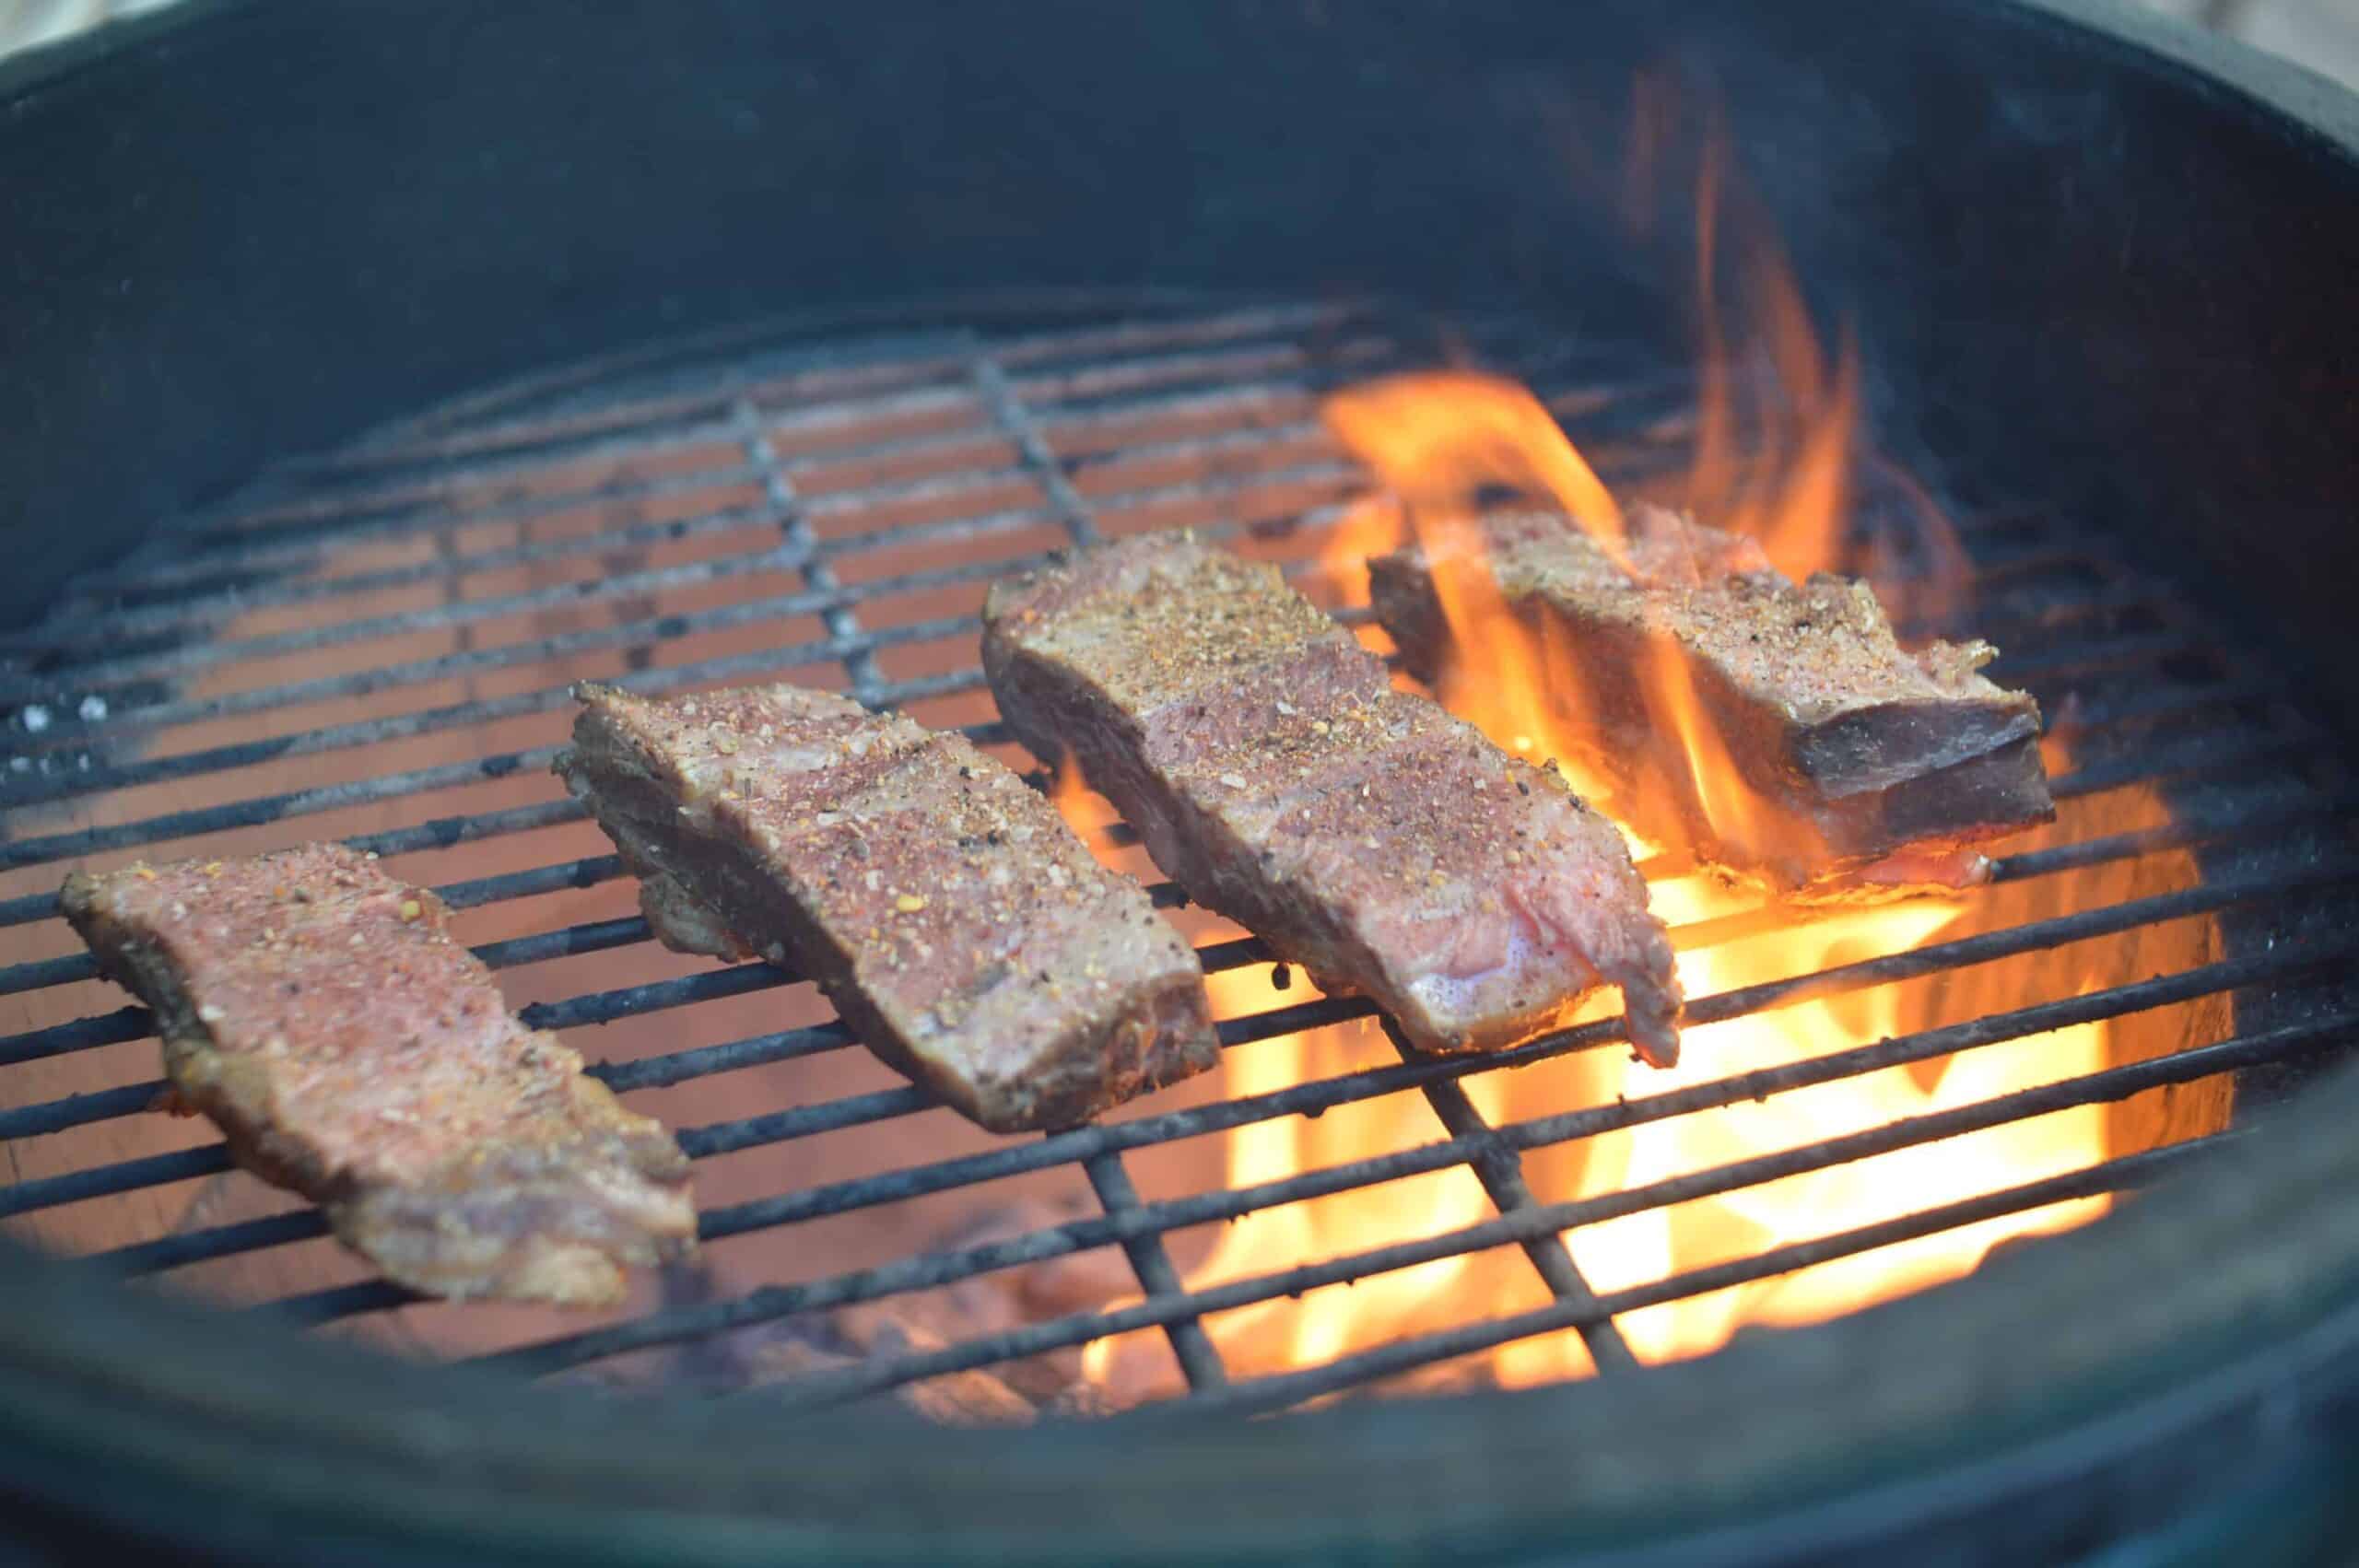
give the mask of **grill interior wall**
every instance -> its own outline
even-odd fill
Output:
[[[1314,425],[1319,386],[1415,357],[1377,313],[1278,306],[1033,332],[931,334],[816,353],[760,348],[424,422],[283,475],[221,514],[170,524],[157,547],[11,643],[24,657],[0,673],[0,702],[19,705],[0,859],[6,942],[6,1128],[19,1231],[65,1252],[112,1251],[177,1235],[236,1247],[171,1274],[174,1282],[246,1301],[305,1294],[346,1328],[447,1355],[581,1333],[583,1320],[522,1308],[399,1305],[323,1236],[229,1230],[302,1208],[245,1177],[205,1170],[217,1139],[204,1121],[115,1113],[158,1076],[154,1044],[111,989],[76,975],[76,943],[43,904],[67,866],[384,835],[397,872],[432,885],[491,883],[458,927],[492,954],[511,1002],[553,1012],[593,1062],[643,1063],[730,1041],[767,1040],[768,1065],[632,1080],[631,1103],[692,1133],[701,1206],[750,1227],[710,1248],[724,1291],[821,1281],[923,1257],[996,1213],[1097,1215],[1102,1198],[1058,1140],[1027,1148],[982,1134],[824,1031],[831,1014],[811,987],[757,966],[724,972],[654,946],[603,837],[566,809],[545,759],[567,730],[570,681],[623,677],[686,687],[769,677],[851,687],[934,725],[967,725],[1015,761],[974,668],[973,617],[987,581],[1076,536],[1193,524],[1293,568],[1306,592],[1334,600],[1309,564],[1354,477]],[[2307,739],[2298,721],[2100,538],[2049,518],[1969,518],[1966,538],[1984,573],[1976,618],[2073,739],[2063,822],[2019,851],[2026,871],[2111,836],[2142,833],[2071,876],[2028,874],[1989,890],[1941,941],[2030,929],[2018,961],[1907,978],[1912,1031],[2165,977],[2191,976],[2187,997],[2116,1019],[2117,1061],[2157,1060],[2228,1036],[2231,984],[2303,974],[2306,953],[2228,968],[2212,917],[2234,899],[2308,895],[2325,875],[2201,895],[2189,845],[2224,835],[2295,839],[2331,814],[2328,797],[2268,765]],[[1678,464],[1684,387],[1645,365],[1496,322],[1472,338],[1554,398],[1610,481],[1638,483]],[[2217,1131],[2228,1120],[2229,1079],[2219,1073],[2123,1099],[2107,1113],[2114,1156]],[[1121,1159],[1147,1204],[1220,1188],[1220,1139],[1189,1123],[1143,1141]],[[892,1201],[842,1184],[1014,1148],[1035,1169]],[[176,1178],[48,1205],[41,1183],[183,1152],[182,1164],[137,1167]],[[1117,1128],[1223,1104],[1215,1074],[1125,1109]],[[1255,943],[1199,910],[1174,919],[1229,963],[1267,963]],[[1067,1266],[1074,1301],[1130,1279],[1120,1251],[1102,1246]],[[751,1206],[813,1191],[845,1197],[842,1209],[771,1230]],[[2084,911],[2154,900],[2164,916],[2060,943]],[[655,1302],[650,1287],[617,1320],[660,1307],[677,1330],[713,1320],[711,1302]],[[2175,826],[2154,787],[2225,778]],[[1183,1266],[1219,1226],[1172,1227]],[[1150,884],[1161,880],[1136,848],[1108,850]]]

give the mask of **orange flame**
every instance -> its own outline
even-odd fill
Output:
[[[1367,463],[1412,512],[1443,521],[1465,519],[1474,497],[1486,486],[1510,486],[1546,495],[1625,568],[1625,526],[1619,504],[1581,454],[1566,439],[1545,407],[1524,386],[1474,371],[1388,377],[1336,393],[1321,407],[1322,417],[1344,446]]]
[[[1580,695],[1566,690],[1578,664],[1550,643],[1555,622],[1520,619],[1504,601],[1470,526],[1485,486],[1534,487],[1586,528],[1603,521],[1622,546],[1621,514],[1588,463],[1531,394],[1489,377],[1449,372],[1398,378],[1338,394],[1326,406],[1330,427],[1401,498],[1365,503],[1330,548],[1330,558],[1393,546],[1413,530],[1428,557],[1456,657],[1441,673],[1438,696],[1504,745],[1573,758],[1584,754]],[[2081,1166],[2104,1156],[2103,1114],[2090,1106],[1570,1233],[1566,1239],[1596,1288],[1607,1292]],[[1712,1114],[1656,1122],[1592,1142],[1556,1199],[1665,1179],[1766,1152],[1811,1143],[2102,1067],[2105,1031],[2092,1024],[1967,1054],[1930,1078],[1902,1067]],[[1806,1322],[1970,1271],[1998,1239],[2081,1223],[2106,1207],[2094,1199],[2001,1219],[1754,1285],[1630,1314],[1623,1328],[1642,1358],[1659,1360],[1709,1351],[1744,1322]],[[1789,345],[1778,357],[1817,417],[1767,470],[1748,469],[1708,439],[1692,487],[1730,498],[1736,524],[1785,551],[1781,568],[1802,573],[1833,566],[1842,527],[1854,410],[1848,368],[1826,373],[1815,350]],[[1736,924],[1743,936],[1682,953],[1680,976],[1690,996],[1708,995],[1922,944],[1956,919],[1962,904],[1934,902]],[[1684,1068],[1637,1072],[1616,1089],[1636,1096],[1836,1052],[1903,1032],[1902,997],[1886,988],[1690,1031]],[[1650,723],[1676,738],[1711,833],[1731,846],[1764,842],[1766,805],[1745,786],[1675,644],[1660,631],[1650,638],[1643,679]],[[1746,911],[1743,896],[1702,876],[1656,883],[1655,908],[1676,931]],[[1510,1384],[1576,1375],[1590,1364],[1578,1337],[1565,1334],[1506,1348],[1493,1373]],[[1522,1076],[1489,1083],[1496,1117],[1539,1116],[1566,1108],[1561,1094],[1539,1100]],[[1785,332],[1809,336],[1798,293],[1772,291]],[[1372,1342],[1385,1334],[1330,1325],[1326,1339]]]
[[[1323,407],[1327,425],[1390,491],[1350,509],[1322,557],[1346,593],[1364,591],[1367,558],[1415,538],[1426,555],[1455,656],[1438,674],[1437,696],[1503,745],[1532,758],[1561,757],[1584,792],[1602,793],[1583,771],[1585,699],[1555,622],[1519,618],[1484,560],[1473,522],[1493,486],[1544,499],[1627,568],[1630,536],[1617,500],[1531,392],[1491,376],[1457,371],[1394,377],[1341,392]],[[1849,345],[1826,354],[1780,261],[1764,251],[1750,275],[1763,326],[1742,355],[1723,341],[1713,290],[1717,164],[1707,159],[1700,287],[1707,322],[1696,459],[1683,495],[1707,523],[1750,536],[1790,576],[1840,567],[1856,462],[1857,368]],[[1606,1293],[2088,1165],[2107,1155],[2104,1111],[2089,1106],[1579,1228],[1563,1238],[1593,1287]],[[1526,1178],[1543,1203],[1622,1190],[2095,1071],[2107,1062],[2107,1027],[2092,1024],[1700,1114],[1672,1117],[1523,1156]],[[1463,1086],[1493,1125],[1652,1094],[1849,1049],[1928,1024],[1926,994],[1890,985],[1690,1030],[1682,1067],[1659,1071],[1593,1051],[1518,1072],[1470,1075]],[[1428,1328],[1514,1311],[1546,1300],[1534,1274],[1513,1249],[1496,1249],[1262,1304],[1206,1320],[1233,1371],[1245,1375],[1321,1362]],[[1647,1362],[1707,1352],[1745,1324],[1809,1322],[1970,1272],[2000,1240],[2082,1223],[2107,1207],[2100,1198],[2054,1205],[1621,1316],[1631,1347]],[[1963,901],[1806,911],[1768,908],[1663,855],[1651,898],[1677,941],[1686,994],[1696,998],[1920,946],[1958,919]],[[1188,1280],[1192,1289],[1475,1223],[1493,1211],[1472,1175],[1456,1170],[1252,1214],[1231,1226]],[[1240,1129],[1228,1142],[1228,1185],[1257,1184],[1445,1136],[1421,1098],[1409,1096]],[[1767,828],[1672,641],[1658,628],[1639,663],[1649,723],[1678,739],[1690,787],[1712,833],[1731,846],[1757,842]],[[1266,1043],[1233,1054],[1226,1091],[1249,1094],[1385,1060],[1380,1036],[1344,1028]],[[1508,1344],[1485,1358],[1490,1379],[1514,1385],[1586,1374],[1590,1359],[1569,1331]],[[1134,1336],[1092,1345],[1087,1368],[1120,1395],[1176,1376],[1157,1339]],[[1214,977],[1223,1012],[1279,1001],[1260,970]],[[1763,380],[1781,413],[1766,420],[1741,411],[1746,387]]]
[[[1719,284],[1719,159],[1708,148],[1702,167],[1696,286],[1702,335],[1695,460],[1682,496],[1684,505],[1715,526],[1756,539],[1774,565],[1795,579],[1845,566],[1842,528],[1848,519],[1857,412],[1858,356],[1848,336],[1831,359],[1823,350],[1797,284],[1770,240],[1757,240],[1747,275],[1756,322],[1742,353],[1729,343]]]
[[[1580,661],[1558,643],[1563,632],[1554,617],[1521,618],[1508,604],[1490,568],[1477,525],[1481,496],[1496,486],[1538,493],[1631,570],[1624,513],[1591,467],[1530,392],[1495,377],[1461,370],[1396,376],[1336,393],[1321,408],[1329,427],[1399,498],[1363,503],[1329,551],[1331,566],[1341,552],[1395,544],[1381,533],[1405,517],[1422,549],[1455,653],[1438,674],[1438,694],[1447,706],[1520,754],[1556,755],[1590,795],[1613,794],[1581,766],[1595,706],[1578,685]],[[1640,685],[1653,728],[1675,738],[1689,765],[1684,778],[1714,838],[1743,853],[1796,830],[1755,800],[1701,702],[1690,666],[1668,634],[1657,627],[1648,638]],[[1678,819],[1689,789],[1663,786],[1642,819],[1653,825]]]

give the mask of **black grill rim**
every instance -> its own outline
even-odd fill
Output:
[[[815,1437],[731,1414],[660,1410],[623,1446],[578,1402],[576,1433],[550,1418],[568,1398],[454,1373],[430,1380],[138,1300],[74,1267],[13,1254],[0,1348],[22,1393],[0,1418],[26,1439],[0,1484],[30,1505],[55,1498],[157,1531],[284,1550],[284,1520],[301,1518],[319,1540],[429,1537],[452,1547],[530,1536],[572,1543],[581,1562],[654,1555],[741,1561],[769,1553],[931,1561],[1018,1544],[1042,1562],[1239,1549],[1259,1559],[1310,1539],[1395,1548],[1414,1539],[1464,1552],[1625,1546],[1644,1527],[1688,1530],[1693,1545],[1753,1555],[1870,1540],[1907,1522],[1976,1515],[2068,1468],[2097,1482],[2060,1511],[2068,1525],[2148,1504],[2160,1484],[2209,1499],[2249,1479],[2254,1462],[2322,1433],[2354,1371],[2353,1253],[2341,1197],[2354,1176],[2338,1134],[2359,1106],[2359,1079],[2343,1072],[2295,1111],[2282,1139],[2240,1141],[2198,1181],[2166,1185],[2070,1270],[2036,1243],[1994,1261],[1966,1284],[1802,1333],[1766,1338],[1666,1372],[1659,1408],[1614,1412],[1591,1388],[1315,1413],[1300,1423],[1141,1433],[1113,1455],[1086,1433],[1047,1432],[1020,1445],[844,1415]],[[2346,161],[2359,152],[2359,107],[2307,78],[2094,4],[2043,0],[2069,44],[2118,55],[2142,48],[2234,83],[2243,107],[2324,140]],[[1989,1385],[1926,1384],[1923,1344],[1966,1326],[1990,1347]],[[8,96],[99,62],[99,51],[74,50],[0,70]],[[1937,1431],[1952,1462],[1912,1482],[1853,1491],[1923,1453],[1909,1445]],[[2127,1478],[2161,1434],[2207,1439],[2202,1461]],[[1248,1504],[1312,1495],[1356,1509],[1354,1524]],[[1693,1537],[1744,1505],[1785,1515],[1732,1536]],[[1742,1433],[1755,1444],[1734,1466],[1695,1465],[1704,1446]],[[135,45],[170,41],[187,18],[165,17],[122,34]],[[593,1517],[584,1507],[594,1476],[628,1504]],[[1878,1469],[1831,1476],[1822,1458],[1879,1453]],[[880,1477],[862,1439],[894,1445],[895,1472]],[[175,1361],[123,1353],[170,1343]],[[1019,1527],[992,1534],[974,1522],[1014,1518]],[[781,1475],[810,1482],[781,1500]],[[1210,1496],[1230,1515],[1207,1528]],[[212,16],[243,7],[196,0]]]
[[[1967,1281],[1802,1331],[1746,1337],[1714,1357],[1651,1371],[1645,1400],[1618,1400],[1602,1381],[1508,1395],[1356,1403],[1248,1425],[1177,1414],[1114,1428],[1050,1425],[1023,1438],[938,1429],[864,1408],[794,1423],[745,1406],[663,1403],[635,1413],[626,1440],[597,1397],[456,1368],[426,1377],[350,1352],[122,1291],[101,1271],[5,1247],[14,1284],[0,1321],[0,1363],[10,1378],[8,1491],[52,1488],[185,1538],[284,1547],[292,1523],[312,1540],[452,1550],[471,1540],[527,1539],[585,1562],[911,1561],[1267,1561],[1294,1550],[1444,1550],[1468,1558],[1599,1551],[1602,1561],[1687,1562],[1868,1545],[1901,1527],[1976,1525],[1987,1544],[2057,1522],[2004,1511],[2021,1490],[2068,1464],[2076,1483],[2060,1518],[2119,1517],[2165,1483],[2187,1504],[2231,1496],[2343,1418],[2333,1391],[2359,1368],[2359,1245],[2347,1218],[2359,1153],[2342,1133],[2359,1112],[2359,1071],[2342,1071],[2284,1115],[2270,1139],[2236,1138],[2193,1178],[2165,1181],[2088,1247],[2037,1241],[1996,1256]],[[1317,1496],[1353,1499],[1347,1515],[1303,1512]],[[189,1507],[233,1492],[256,1511]],[[1659,1554],[1631,1544],[1646,1531],[1674,1538]],[[103,1480],[72,1471],[105,1455]]]

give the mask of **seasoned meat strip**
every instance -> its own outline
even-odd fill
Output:
[[[984,665],[1003,713],[1027,747],[1048,761],[1070,755],[1139,829],[1156,860],[1198,901],[1240,921],[1328,985],[1375,998],[1419,1046],[1434,1050],[1496,1049],[1554,1025],[1601,979],[1622,987],[1633,1041],[1652,1061],[1675,1060],[1678,995],[1669,942],[1619,835],[1555,774],[1514,760],[1426,697],[1394,691],[1382,663],[1264,565],[1251,565],[1179,534],[1130,539],[992,589],[985,609]]]
[[[447,931],[447,910],[430,892],[403,884],[368,857],[330,843],[256,858],[70,875],[61,895],[66,914],[108,973],[155,1010],[169,1079],[182,1097],[218,1123],[237,1160],[260,1176],[317,1200],[339,1238],[400,1283],[431,1294],[607,1305],[622,1295],[625,1264],[649,1265],[692,1253],[697,1231],[686,1156],[658,1122],[623,1108],[555,1036],[527,1028],[509,1012],[488,969]]]
[[[662,939],[683,951],[763,956],[812,976],[871,1049],[986,1128],[999,1132],[1062,1127],[1211,1067],[1219,1058],[1196,955],[1132,879],[1100,865],[1044,799],[961,736],[874,714],[844,696],[785,686],[725,691],[661,703],[585,685],[571,748],[556,766],[642,877],[642,907]]]
[[[1988,645],[1938,643],[1906,652],[1866,584],[1823,573],[1798,586],[1775,569],[1752,541],[1696,524],[1657,507],[1633,509],[1628,571],[1564,517],[1547,513],[1491,514],[1468,530],[1466,568],[1487,572],[1511,611],[1537,629],[1564,669],[1557,708],[1592,746],[1588,759],[1618,785],[1612,807],[1648,837],[1694,845],[1703,858],[1762,878],[1778,891],[1855,894],[1975,882],[1987,865],[1970,847],[2054,817],[2039,747],[2040,714],[2030,696],[2000,688],[1977,672],[1993,654]],[[1756,808],[1708,820],[1686,748],[1650,708],[1644,673],[1664,647],[1684,663],[1702,708]],[[1373,604],[1414,673],[1431,679],[1451,655],[1450,632],[1427,551],[1414,546],[1370,561]]]

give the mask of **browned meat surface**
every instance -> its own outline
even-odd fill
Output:
[[[432,1293],[604,1305],[622,1295],[625,1264],[650,1264],[692,1252],[697,1230],[686,1157],[658,1122],[623,1108],[555,1036],[529,1030],[509,1012],[487,968],[448,933],[441,902],[341,846],[318,844],[260,858],[71,875],[63,889],[65,910],[108,973],[155,1010],[167,1071],[181,1097],[215,1119],[241,1164],[320,1202],[338,1237],[400,1283]]]
[[[1557,704],[1571,728],[1591,743],[1588,761],[1617,783],[1611,807],[1649,837],[1693,845],[1703,858],[1761,877],[1781,892],[1849,893],[1974,882],[1987,865],[1971,847],[2054,817],[2039,749],[2040,714],[2030,696],[2000,688],[1977,672],[1993,654],[1982,642],[1904,650],[1867,585],[1823,573],[1798,586],[1773,568],[1752,542],[1643,506],[1634,511],[1628,572],[1566,520],[1553,514],[1494,514],[1471,531],[1471,544],[1511,611],[1539,631],[1566,671]],[[1649,705],[1649,630],[1658,631],[1691,673],[1695,693],[1743,782],[1746,807],[1708,821],[1685,747]],[[1414,546],[1369,562],[1374,606],[1414,673],[1430,679],[1451,655],[1450,634],[1426,552]]]
[[[1600,979],[1623,988],[1633,1041],[1654,1061],[1675,1060],[1678,995],[1669,942],[1618,833],[1554,774],[1513,760],[1426,697],[1393,691],[1382,663],[1264,565],[1251,565],[1180,535],[1155,535],[1096,549],[1063,566],[995,586],[985,607],[984,664],[1003,713],[1027,745],[1046,760],[1070,755],[1137,827],[1156,861],[1201,903],[1239,920],[1332,988],[1357,989],[1378,1000],[1418,1045],[1436,1051],[1499,1047],[1553,1025]]]
[[[903,717],[876,717],[845,697],[781,685],[658,702],[584,685],[572,747],[557,767],[642,876],[642,907],[663,941],[687,952],[757,954],[812,976],[873,1050],[991,1130],[1067,1127],[1113,1105],[1208,1069],[1219,1057],[1197,957],[1133,879],[1101,866],[1046,801],[959,735],[930,731]]]

